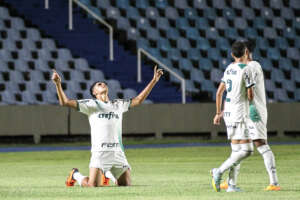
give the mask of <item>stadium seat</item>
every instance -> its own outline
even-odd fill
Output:
[[[262,30],[266,27],[266,20],[262,17],[255,17],[253,21],[253,24],[254,28]]]
[[[245,5],[243,0],[232,0],[231,2],[231,6],[236,9],[242,9],[246,6]]]
[[[8,9],[4,7],[0,7],[0,19],[5,19],[9,18],[9,13]]]
[[[23,39],[22,42],[23,49],[27,49],[29,51],[36,51],[37,49],[34,41],[30,39]],[[44,48],[44,45],[43,46]]]
[[[263,31],[265,32],[263,34],[265,38],[270,39],[276,39],[277,38],[277,34],[275,30],[275,29],[268,27],[266,27],[266,29],[265,27]]]
[[[16,71],[25,72],[29,70],[28,66],[26,61],[22,59],[17,59],[19,60],[14,61],[14,66],[16,67],[14,67]]]
[[[90,81],[92,82],[101,81],[105,81],[105,77],[102,71],[100,70],[89,70],[90,74]]]
[[[211,48],[209,41],[207,39],[199,37],[197,41],[197,49],[203,50],[206,51]]]
[[[147,31],[147,38],[150,40],[154,40],[155,41],[159,39],[160,38],[159,31],[157,29],[153,28],[148,28]]]
[[[221,82],[221,80],[223,76],[223,72],[221,70],[214,68],[210,71],[210,80],[214,82],[218,82],[217,83]]]
[[[38,58],[45,60],[51,60],[52,56],[51,57],[51,52],[47,49],[45,48],[43,48],[39,50],[38,53]]]
[[[171,29],[171,27],[169,31],[167,31],[167,38],[171,39],[176,41],[180,36],[178,29]]]
[[[272,20],[274,16],[273,12],[271,8],[264,7],[260,9],[261,16],[266,19],[268,19]]]
[[[250,7],[257,9],[262,9],[260,8],[264,7],[263,0],[250,0]]]
[[[260,63],[263,70],[266,71],[271,72],[273,68],[273,66],[270,59],[266,58],[268,59],[261,59]]]
[[[175,7],[183,10],[187,8],[188,7],[189,7],[187,3],[187,1],[177,0],[175,0],[175,4],[174,2]]]
[[[121,8],[126,10],[130,5],[129,6],[129,1],[127,0],[116,0],[116,4],[118,8]]]
[[[128,88],[123,90],[122,89],[123,94],[123,98],[125,99],[129,99],[133,98],[137,96],[137,92],[135,90]]]
[[[281,57],[280,53],[277,48],[271,48],[267,49],[267,57],[270,59],[275,60],[279,60],[280,56]]]
[[[26,90],[27,90],[34,92],[41,92],[41,89],[39,85],[40,82],[36,81],[30,81],[26,82]]]
[[[57,98],[56,93],[48,91],[47,89],[46,91],[42,93],[42,96],[45,103],[51,104],[55,104],[59,103],[58,99]]]
[[[219,62],[219,68],[224,72],[228,65],[232,63],[232,60],[227,58],[222,58],[224,59],[220,59]]]
[[[149,6],[148,1],[140,0],[136,0],[135,2],[135,6],[138,8],[146,10]]]
[[[258,38],[258,34],[256,30],[257,29],[252,28],[248,28],[246,32],[245,30],[245,34],[246,38],[250,39],[254,39]]]
[[[184,30],[188,29],[190,26],[188,20],[185,18],[178,18],[176,21],[176,28]]]
[[[97,0],[96,4],[97,4],[98,7],[103,8],[107,8],[111,6],[110,1],[111,0]]]
[[[179,61],[181,58],[180,50],[178,49],[171,49],[168,53],[168,58],[173,61]]]
[[[57,50],[58,54],[58,58],[60,58],[66,60],[71,60],[72,58],[72,56],[70,50],[65,48],[61,48]]]
[[[136,21],[138,21],[141,17],[139,13],[137,8],[129,6],[126,10],[127,11],[126,15],[128,19],[132,19]]]
[[[276,89],[274,82],[271,80],[266,79],[265,82],[265,87],[267,91],[269,91],[274,92]]]
[[[11,40],[16,41],[14,40],[19,40],[21,37],[19,30],[13,29],[6,29],[5,32],[7,32],[8,39]]]
[[[220,37],[219,36],[219,35],[217,30],[213,27],[211,28],[206,29],[206,33],[205,33],[207,38],[215,40]]]
[[[290,7],[291,7],[295,9],[300,9],[300,2],[297,0],[290,0]]]
[[[201,84],[201,89],[202,91],[206,91],[214,93],[216,92],[216,89],[212,81],[208,80],[203,80]]]
[[[205,78],[202,71],[198,69],[194,68],[192,68],[191,71],[191,80],[198,83],[201,83]]]
[[[7,50],[12,51],[16,51],[16,46],[14,41],[10,39],[6,40],[2,40],[3,44],[3,47]]]
[[[274,93],[274,95],[275,99],[281,102],[289,102],[290,100],[285,89],[276,89]]]
[[[236,16],[236,15],[233,9],[228,7],[225,7],[223,10],[223,17],[229,20],[234,20]]]
[[[141,29],[145,30],[151,27],[149,23],[148,19],[144,18],[140,18],[137,22],[137,26],[140,30]]]
[[[281,69],[285,71],[291,71],[293,68],[293,66],[290,59],[285,58],[281,57],[279,61],[279,69]]]
[[[181,49],[182,50],[188,51],[191,47],[189,41],[187,39],[183,38],[179,38],[177,41],[177,48]]]
[[[119,9],[112,7],[108,7],[106,11],[107,15],[108,20],[109,19],[113,19],[117,20],[120,16],[120,12]]]
[[[179,16],[177,10],[175,8],[168,6],[167,6],[165,10],[165,16],[169,19],[175,20],[178,19]]]
[[[188,50],[187,55],[188,59],[189,59],[193,61],[198,61],[200,59],[201,55],[199,50],[197,49],[191,48],[193,49]]]
[[[146,17],[149,19],[154,19],[154,20],[158,18],[159,16],[158,10],[156,8],[152,7],[148,7],[146,10]]]
[[[199,91],[195,86],[193,82],[194,81],[188,80],[186,78],[185,82],[186,86],[186,90],[189,92],[196,93],[200,92]]]
[[[206,71],[210,71],[213,67],[213,65],[210,59],[206,58],[201,58],[199,62],[199,68]]]
[[[9,80],[12,81],[17,82],[15,83],[20,83],[25,82],[25,80],[21,72],[17,71],[10,71],[9,74],[9,78],[10,76]]]
[[[280,49],[281,50],[285,50],[290,46],[286,40],[286,39],[282,37],[278,37],[277,39],[276,37],[275,43],[275,47]]]
[[[1,50],[0,48],[0,59],[4,61],[7,61],[12,59],[11,53],[8,51],[3,49]]]
[[[294,92],[296,90],[296,86],[294,81],[292,80],[287,80],[282,83],[283,84],[283,88],[288,91],[290,92]]]
[[[244,9],[243,7],[242,13],[242,17],[247,20],[252,20],[256,18],[256,16],[253,9],[246,7]]]
[[[190,60],[188,59],[181,58],[179,61],[179,65],[180,69],[184,70],[189,71],[193,68],[193,66]]]
[[[291,72],[292,80],[293,80],[298,83],[300,83],[300,70],[295,68],[292,68]]]
[[[273,9],[282,9],[280,8],[284,7],[282,3],[282,0],[270,0],[270,7]]]
[[[208,52],[208,58],[213,60],[218,61],[219,60],[221,56],[220,57],[219,49],[213,48],[209,48],[207,52]]]
[[[186,37],[189,39],[196,41],[199,37],[199,33],[197,29],[193,28],[188,28],[186,31]]]
[[[198,9],[206,9],[208,7],[206,3],[206,0],[193,0],[193,7],[197,8]]]
[[[189,8],[191,7],[184,9],[184,17],[188,19],[198,20],[199,19],[198,16],[197,11],[193,8]]]
[[[167,0],[156,0],[155,3],[155,7],[162,9],[163,9],[167,8],[165,7],[169,5],[168,4]]]
[[[287,48],[287,58],[289,58],[295,60],[299,60],[300,56],[299,50],[298,48],[294,48],[290,47],[291,48]]]
[[[74,59],[75,69],[78,70],[85,71],[89,70],[89,66],[87,60],[83,58],[76,58],[78,59]]]
[[[115,90],[113,91],[119,92],[121,90],[121,86],[119,82],[119,81],[112,79],[106,81],[108,85],[108,88],[111,90]]]
[[[220,38],[216,40],[216,48],[218,48],[225,51],[230,51],[231,47],[227,39],[223,38]]]
[[[33,28],[28,28],[27,30],[26,28],[27,36],[28,38],[34,41],[37,41],[41,39],[40,33],[37,29]]]
[[[51,51],[56,50],[57,48],[55,43],[54,40],[47,38],[44,39],[44,38],[40,41],[42,41],[42,47],[47,49]]]
[[[18,82],[10,81],[9,81],[5,83],[5,86],[6,90],[4,91],[8,91],[12,93],[19,93],[20,91],[20,89],[18,85]]]
[[[6,104],[17,104],[17,102],[13,93],[9,91],[5,91],[1,93],[2,98],[2,102]]]
[[[27,91],[22,92],[22,102],[26,103],[27,104],[39,104],[39,102],[37,101],[35,93],[33,93],[33,92],[29,90]]]
[[[300,100],[300,89],[296,89],[295,94],[295,100],[299,102]]]
[[[167,31],[167,35],[169,31],[166,30],[169,30],[171,28],[169,22],[167,18],[159,17],[157,17],[156,20],[156,26],[158,29],[165,30]],[[170,32],[172,32],[171,30]]]
[[[280,17],[275,17],[272,19],[272,23],[274,28],[282,30],[286,28],[286,25],[284,19]]]
[[[196,21],[196,27],[201,30],[205,30],[205,29],[209,28],[208,20],[205,18],[198,18]]]
[[[289,27],[283,30],[283,37],[287,38],[285,39],[290,39],[294,40],[295,39],[297,34],[296,35],[295,29],[293,29]]]
[[[34,70],[35,71],[31,71],[29,75],[30,75],[30,81],[39,82],[44,82],[45,80],[44,75],[42,71]]]
[[[283,7],[280,9],[281,15],[281,17],[285,19],[291,20],[295,19],[295,17],[294,13],[292,9],[288,7]]]
[[[237,30],[234,28],[227,28],[229,29],[225,29],[225,37],[228,39],[236,40],[236,39],[238,36]]]
[[[225,7],[226,7],[226,2],[224,1],[217,0],[213,0],[212,2],[213,8],[222,9]]]
[[[208,19],[209,20],[214,20],[217,16],[216,12],[214,8],[205,8],[207,9],[203,10],[204,17]]]
[[[170,75],[170,81],[178,84],[181,84],[181,82],[178,78],[171,74]],[[183,78],[184,78],[184,77],[183,73],[178,69],[174,68],[171,70],[173,71],[178,75]]]
[[[236,29],[240,29],[244,30],[248,28],[248,25],[246,20],[240,17],[236,17],[234,21],[234,26]]]
[[[160,39],[157,41],[158,47],[159,49],[167,52],[170,51],[171,47],[168,40],[164,39]]]
[[[228,24],[226,19],[222,17],[219,17],[215,19],[215,28],[219,29],[224,30],[228,28]]]
[[[271,72],[271,80],[276,81],[274,82],[279,82],[281,83],[285,81],[285,78],[283,72],[281,70],[277,69],[274,68]]]
[[[118,29],[127,30],[130,26],[129,20],[127,18],[123,17],[119,17],[117,21],[117,27]]]

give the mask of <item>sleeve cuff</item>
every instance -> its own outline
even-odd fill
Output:
[[[254,83],[252,84],[251,84],[245,88],[250,88],[254,86],[256,84]]]

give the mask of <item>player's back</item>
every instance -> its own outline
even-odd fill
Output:
[[[246,64],[238,63],[231,63],[226,69],[223,76],[222,80],[226,85],[226,89],[227,93],[225,101],[224,119],[229,122],[240,122],[244,120],[247,112],[248,101],[247,98],[247,87],[251,87],[253,84],[252,80],[249,76],[248,68]]]
[[[266,123],[267,119],[267,115],[266,98],[265,85],[264,80],[264,76],[262,68],[259,62],[255,61],[250,61],[248,64],[250,70],[253,75],[254,83],[255,81],[254,92],[254,97],[253,101],[258,111],[261,116],[262,120]]]

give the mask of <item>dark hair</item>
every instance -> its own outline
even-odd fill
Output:
[[[246,47],[244,42],[240,41],[235,41],[232,46],[231,50],[233,55],[234,56],[238,58],[240,58],[244,55]]]
[[[90,93],[92,97],[96,98],[97,97],[93,94],[93,90],[94,86],[100,81],[97,81],[93,83],[90,87]]]
[[[249,51],[249,52],[253,52],[256,46],[256,41],[253,39],[248,39],[244,41],[244,43],[246,47]]]

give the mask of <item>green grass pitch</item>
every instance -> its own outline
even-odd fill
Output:
[[[31,200],[67,200],[108,199],[106,200],[116,199],[141,200],[145,199],[172,200],[180,199],[187,200],[199,199],[210,200],[215,200],[219,199],[226,200],[233,199],[244,200],[257,200],[261,199],[265,200],[300,199],[300,175],[299,171],[300,163],[300,145],[276,145],[271,147],[275,153],[277,164],[277,169],[282,191],[272,192],[267,192],[262,190],[268,185],[268,177],[261,156],[257,153],[242,163],[241,172],[239,177],[238,184],[244,191],[240,193],[226,193],[224,190],[218,193],[213,190],[210,184],[211,178],[209,174],[209,170],[214,167],[218,167],[230,154],[230,147],[199,147],[177,148],[151,149],[131,149],[126,151],[127,158],[133,169],[132,174],[132,180],[133,186],[127,187],[82,188],[77,185],[74,187],[66,188],[64,182],[69,172],[72,167],[78,167],[83,174],[87,176],[90,153],[89,151],[63,151],[41,152],[0,153],[0,199],[18,200],[22,199]]]

